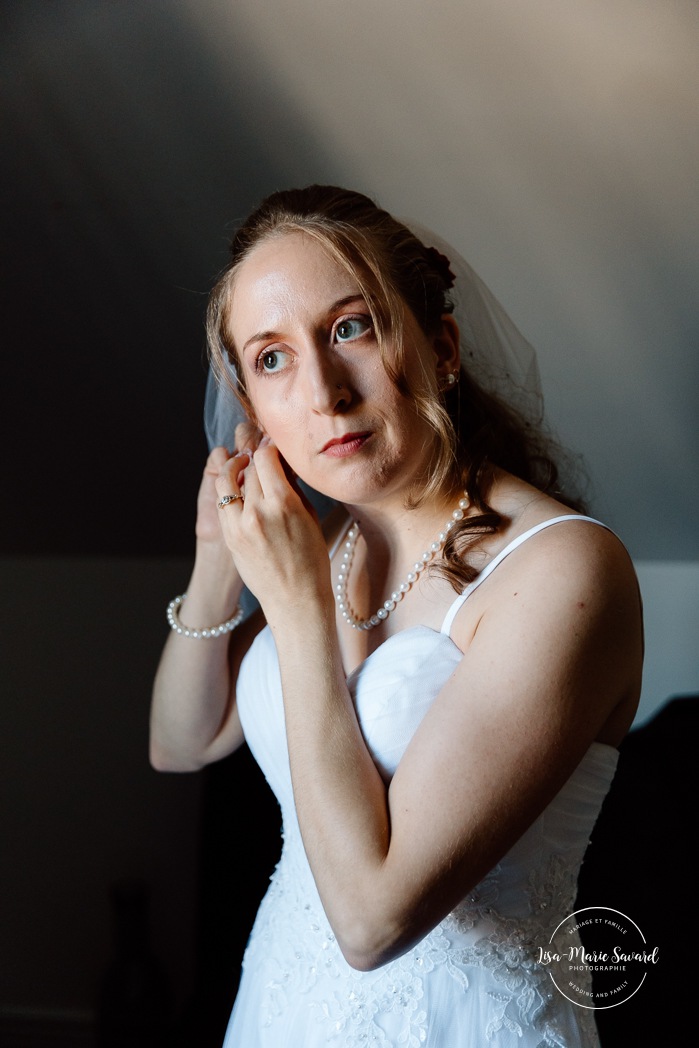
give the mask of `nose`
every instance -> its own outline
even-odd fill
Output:
[[[353,400],[349,379],[341,365],[326,348],[320,348],[308,357],[306,363],[306,378],[309,402],[314,412],[321,414],[334,414],[344,412]]]

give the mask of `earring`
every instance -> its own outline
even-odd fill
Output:
[[[447,377],[447,382],[449,386],[453,386],[457,380],[457,376],[456,372],[450,372]]]

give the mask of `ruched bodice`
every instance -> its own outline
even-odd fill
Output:
[[[598,1043],[591,1013],[572,1004],[556,990],[548,971],[536,963],[539,947],[545,945],[557,923],[573,911],[579,869],[594,824],[616,769],[617,750],[595,742],[557,796],[488,876],[408,954],[367,974],[355,971],[344,960],[323,911],[302,844],[293,801],[279,667],[271,631],[266,627],[256,638],[241,667],[237,700],[246,738],[282,808],[284,842],[281,857],[259,911],[246,952],[239,991],[224,1048],[296,1048],[412,1045],[433,1048],[492,1045],[526,1048],[594,1048]],[[457,599],[440,632],[420,625],[388,637],[347,679],[363,735],[384,780],[390,780],[423,717],[463,656],[448,634],[452,621],[468,592]],[[497,566],[493,561],[469,591]],[[519,538],[515,546],[553,520]],[[512,551],[508,546],[497,559],[498,563]]]

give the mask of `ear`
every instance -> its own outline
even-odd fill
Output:
[[[452,314],[443,314],[441,331],[433,337],[432,342],[436,360],[436,371],[437,381],[440,388],[446,384],[450,375],[457,377],[460,369],[460,338],[458,326]]]

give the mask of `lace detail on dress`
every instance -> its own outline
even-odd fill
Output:
[[[556,924],[573,910],[577,883],[577,864],[566,863],[560,855],[552,854],[544,867],[536,867],[531,871],[526,893],[529,899],[531,915],[528,919],[507,917],[490,908],[484,911],[492,926],[490,933],[459,953],[461,963],[486,968],[502,990],[488,993],[492,1003],[491,1018],[484,1033],[490,1040],[503,1028],[521,1038],[526,1027],[540,1030],[541,1039],[537,1048],[565,1048],[568,1042],[556,1019],[555,996],[558,992],[554,986],[550,970],[536,961],[539,947],[546,944]],[[590,1014],[580,1015],[580,1025],[586,1032],[586,1043],[597,1044],[596,1028]],[[558,976],[559,984],[564,980],[560,972]],[[497,867],[490,876],[497,875]]]
[[[545,967],[536,962],[539,947],[550,939],[552,915],[565,916],[574,897],[577,867],[569,868],[559,856],[553,856],[545,868],[532,871],[529,882],[530,917],[509,917],[498,911],[501,871],[499,865],[444,920],[407,954],[373,972],[358,972],[346,964],[325,916],[308,870],[301,876],[302,862],[289,842],[261,907],[244,963],[252,965],[265,984],[259,1021],[264,1028],[283,1021],[288,1007],[298,1012],[300,1000],[306,999],[308,1024],[321,1023],[326,1043],[347,1048],[390,1048],[395,1045],[420,1048],[428,1041],[430,974],[439,969],[457,984],[459,993],[477,992],[488,997],[487,1024],[482,1034],[484,1044],[492,1042],[503,1029],[520,1038],[526,1030],[538,1033],[538,1048],[565,1048],[570,1043],[555,1023],[554,995],[559,996]],[[478,991],[471,990],[475,969],[479,969]],[[597,1045],[593,1027],[587,1044]]]

